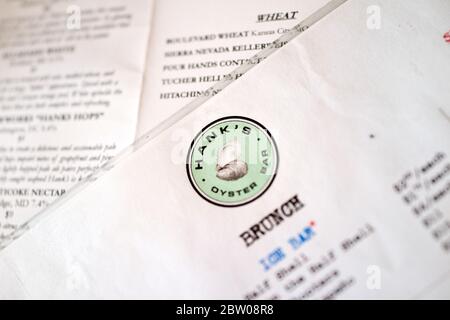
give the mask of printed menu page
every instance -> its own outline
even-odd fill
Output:
[[[284,35],[293,27],[330,1],[328,0],[289,0],[267,1],[254,0],[222,1],[194,0],[187,1],[163,0],[155,3],[145,76],[137,137],[141,136],[193,100],[198,97],[218,94],[220,90],[207,91],[218,81],[238,79],[242,73],[230,74],[233,70],[247,63],[254,54],[266,48],[275,40]],[[263,59],[256,59],[250,63],[258,64]],[[275,46],[278,48],[286,44],[282,41]]]
[[[372,0],[346,2],[209,100],[181,118],[115,165],[112,169],[72,197],[47,211],[31,229],[0,253],[0,298],[116,298],[259,299],[449,298],[450,255],[450,129],[448,44],[443,36],[448,28],[449,1],[444,0],[422,1],[398,1],[378,0],[374,9]],[[381,12],[381,28],[374,28],[367,21],[369,7]]]
[[[104,163],[134,141],[145,61],[145,57],[150,25],[152,2],[144,0],[78,1],[13,1],[1,0],[0,17],[0,248],[7,242],[18,227],[64,194],[74,185],[97,170]]]

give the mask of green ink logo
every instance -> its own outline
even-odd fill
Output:
[[[275,142],[267,129],[257,122],[249,118],[234,116],[219,119],[209,124],[199,133],[191,144],[186,165],[189,179],[193,187],[202,198],[216,205],[230,207],[240,206],[256,200],[269,188],[275,177],[278,166],[278,152]]]

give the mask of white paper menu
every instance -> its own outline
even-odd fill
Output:
[[[138,138],[196,98],[202,96],[214,83],[226,79],[230,72],[243,65],[256,53],[264,49],[276,39],[284,35],[293,27],[330,1],[326,0],[293,0],[271,1],[250,0],[240,1],[224,1],[192,0],[188,1],[164,0],[155,3],[147,60],[145,81],[143,86],[142,101],[136,137]],[[240,74],[236,74],[231,80],[239,78]],[[220,90],[215,90],[212,94],[218,94]],[[280,43],[279,48],[285,43]]]
[[[0,256],[0,296],[12,298],[236,298],[250,299],[449,298],[450,246],[449,210],[450,206],[450,135],[448,78],[450,66],[446,63],[450,49],[444,39],[450,2],[442,0],[412,2],[379,0],[377,4],[382,10],[382,27],[375,31],[366,26],[367,9],[374,1],[348,1],[231,85],[184,117],[120,162],[106,174],[44,217],[39,223],[3,251]],[[237,191],[243,180],[249,182]]]
[[[153,2],[145,0],[124,1],[120,0],[104,1],[100,0],[56,1],[10,1],[2,0],[0,12],[0,248],[8,240],[18,227],[55,200],[66,193],[68,189],[96,170],[134,140],[138,119],[139,105]]]

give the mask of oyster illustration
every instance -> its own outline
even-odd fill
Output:
[[[241,147],[238,141],[236,139],[227,144],[219,151],[217,163],[216,168],[216,175],[219,179],[227,181],[234,181],[239,179],[246,175],[248,171],[248,167],[247,163],[239,159],[241,155]]]

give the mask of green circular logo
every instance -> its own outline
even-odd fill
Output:
[[[248,118],[235,116],[220,119],[211,123],[200,132],[191,144],[187,160],[187,171],[190,182],[199,195],[211,203],[222,206],[231,207],[243,205],[255,200],[263,194],[271,185],[276,175],[278,164],[278,153],[276,145],[270,133],[260,123]]]

